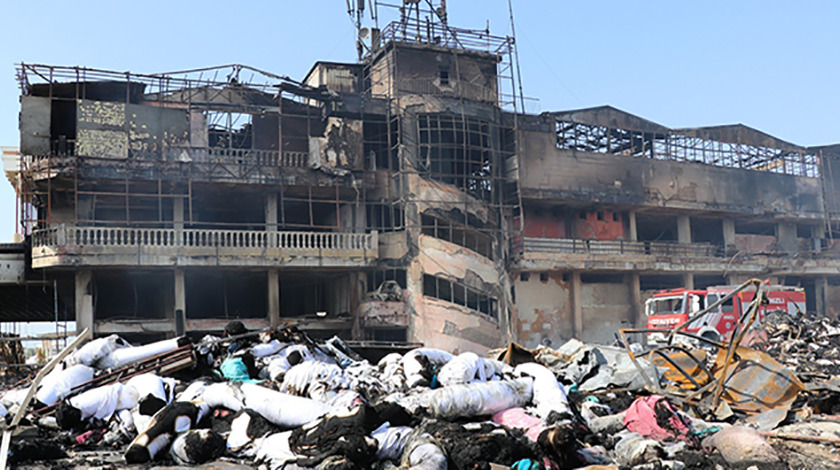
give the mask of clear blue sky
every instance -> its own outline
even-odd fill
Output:
[[[840,142],[838,77],[840,73],[840,1],[740,1],[673,2],[513,0],[525,95],[539,98],[541,110],[561,110],[609,104],[670,127],[701,126],[741,122],[797,144],[812,145]],[[276,1],[161,1],[127,2],[78,0],[33,2],[5,1],[0,8],[0,135],[0,145],[17,145],[18,88],[14,79],[14,64],[20,61],[151,73],[238,62],[300,79],[316,60],[351,61],[355,60],[354,31],[342,0]],[[492,33],[504,35],[509,33],[507,0],[448,0],[451,25],[482,28],[489,19]],[[13,192],[5,180],[0,185],[0,241],[12,239],[14,215]]]

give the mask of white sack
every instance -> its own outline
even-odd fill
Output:
[[[403,389],[406,381],[402,363],[402,356],[397,353],[390,353],[378,362],[377,367],[381,372],[379,375],[379,381],[388,393]]]
[[[285,431],[287,432],[276,433],[268,436],[262,440],[257,451],[256,462],[265,462],[270,470],[276,470],[282,468],[285,463],[298,457],[290,448],[289,439],[293,431]]]
[[[315,398],[323,400],[331,398],[326,392],[334,391],[349,386],[349,380],[344,377],[342,369],[337,364],[315,361],[307,361],[294,366],[285,373],[281,390],[299,396],[308,396]]]
[[[447,458],[444,452],[437,444],[436,440],[430,435],[426,433],[420,434],[416,432],[410,436],[402,457],[401,462],[400,469],[411,470],[447,470]]]
[[[68,356],[66,362],[71,365],[76,364],[81,364],[93,367],[97,367],[97,362],[109,355],[115,350],[130,346],[121,338],[115,334],[105,337],[96,339],[88,342]]]
[[[371,433],[371,437],[377,441],[377,458],[380,460],[400,460],[405,448],[409,437],[413,429],[409,427],[400,426],[392,427],[387,421]]]
[[[252,443],[252,439],[248,436],[247,431],[252,417],[247,413],[242,413],[231,421],[230,428],[226,442],[226,446],[228,450],[234,453],[240,452],[243,448]]]
[[[307,398],[299,397],[276,391],[254,384],[241,383],[241,391],[245,394],[244,406],[257,412],[270,422],[280,427],[296,427],[307,423],[325,414],[330,409],[326,404]]]
[[[514,370],[514,375],[521,377],[527,376],[534,378],[533,387],[533,401],[539,415],[544,421],[552,411],[562,414],[570,413],[567,395],[562,385],[557,381],[553,372],[547,368],[537,363],[527,363],[518,365]]]
[[[8,390],[1,394],[0,395],[0,404],[4,405],[7,409],[11,409],[13,407],[18,407],[23,401],[28,393],[29,387]]]
[[[172,394],[174,389],[175,381],[170,378],[162,378],[152,373],[146,373],[131,377],[124,385],[132,387],[136,390],[140,399],[145,398],[150,395],[163,401],[168,404],[172,402],[173,398]]]
[[[136,434],[136,428],[131,410],[122,410],[115,413],[115,419],[117,423],[117,428],[125,437],[130,437]]]
[[[284,347],[284,343],[282,343],[275,339],[274,339],[266,343],[260,343],[253,346],[250,349],[251,354],[256,358],[258,358],[273,355],[277,353]]]
[[[492,376],[501,378],[502,376],[509,375],[513,373],[514,368],[508,364],[497,360],[485,358],[483,359],[485,364],[492,368],[492,372],[488,373],[488,380]]]
[[[69,399],[69,402],[71,406],[81,411],[81,419],[86,420],[92,417],[101,420],[108,420],[115,412],[132,408],[137,405],[138,399],[137,391],[132,387],[125,386],[119,383],[114,383],[89,390],[82,393]]]
[[[95,370],[91,367],[80,364],[77,364],[63,370],[55,370],[49,373],[42,381],[39,389],[35,395],[37,400],[46,405],[53,405],[66,397],[72,389],[93,379]]]
[[[208,384],[205,381],[197,380],[189,384],[187,388],[177,395],[176,401],[193,401],[200,400],[204,391]]]
[[[390,353],[385,356],[377,363],[377,367],[382,368],[387,365],[391,364],[402,363],[402,355],[398,353]]]
[[[528,378],[519,379],[456,385],[426,392],[421,400],[435,417],[448,419],[452,418],[490,415],[514,407],[522,407],[529,403],[533,397],[532,379]]]
[[[455,357],[444,365],[440,370],[438,374],[438,381],[443,386],[447,386],[459,384],[469,383],[475,380],[482,381],[486,381],[488,376],[486,366],[483,360],[477,354],[470,352],[466,352]],[[491,371],[493,366],[490,366]]]
[[[313,355],[306,345],[291,345],[281,350],[274,356],[270,360],[267,367],[268,375],[272,381],[276,381],[280,376],[284,374],[294,366],[288,361],[288,357],[294,352],[298,352],[302,357],[303,362],[309,361],[313,359]]]
[[[133,363],[141,361],[145,359],[177,349],[179,346],[180,337],[156,342],[141,346],[121,348],[115,350],[101,359],[98,363],[98,367],[104,369],[115,369]]]
[[[430,348],[417,348],[405,354],[402,359],[403,369],[406,379],[406,384],[409,388],[413,388],[424,380],[421,374],[423,367],[417,359],[420,355],[428,359],[431,363],[435,364],[442,365],[448,362],[453,358],[452,354],[441,350]]]
[[[235,383],[227,382],[211,383],[205,386],[202,393],[198,399],[206,403],[209,407],[214,408],[222,407],[235,412],[241,410],[244,406],[245,395]]]

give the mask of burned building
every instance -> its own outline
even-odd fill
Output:
[[[21,63],[19,229],[27,240],[30,274],[51,282],[79,328],[92,327],[97,335],[158,336],[215,331],[234,318],[252,328],[295,323],[316,336],[338,335],[364,342],[411,342],[458,351],[487,349],[513,340],[532,345],[571,337],[608,342],[617,328],[641,321],[641,303],[647,291],[665,287],[720,284],[757,276],[805,286],[815,311],[834,315],[832,299],[840,295],[840,259],[832,236],[837,208],[838,148],[802,148],[742,125],[674,130],[610,107],[526,115],[517,99],[512,39],[449,26],[441,9],[421,13],[419,2],[407,2],[398,21],[373,30],[356,63],[317,62],[301,81],[238,65],[160,74],[141,74]]]

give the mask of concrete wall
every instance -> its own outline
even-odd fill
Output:
[[[591,283],[583,282],[581,286],[583,329],[580,339],[585,342],[590,342],[610,344],[620,328],[633,328],[633,314],[632,297],[629,284],[625,283]]]
[[[115,102],[80,100],[78,104],[78,125],[76,151],[78,155],[122,159],[127,158],[129,150],[142,154],[160,152],[171,146],[182,146],[189,142],[189,131],[190,125],[186,110],[144,105],[127,104]]]
[[[504,284],[493,262],[457,245],[425,235],[420,235],[418,240],[419,252],[410,265],[408,271],[408,302],[413,313],[409,330],[409,341],[423,342],[426,346],[461,352],[469,351],[484,353],[491,348],[502,346],[506,341],[504,311],[505,296],[502,288]],[[423,296],[422,280],[423,273],[459,282],[498,299],[497,317],[493,318],[459,305],[441,300]]]
[[[551,210],[545,209],[523,208],[524,213],[523,236],[527,237],[542,238],[567,238],[568,232],[565,222],[565,218],[562,213],[556,214]]]
[[[579,216],[574,218],[574,238],[585,239],[610,240],[627,239],[625,232],[625,227],[620,214],[618,214],[618,220],[614,220],[614,212],[607,210],[600,210],[598,211],[586,212],[584,219]]]
[[[424,298],[420,304],[418,314],[413,320],[413,334],[409,340],[421,342],[428,347],[438,348],[456,353],[471,351],[480,354],[485,354],[489,349],[500,347],[504,344],[502,338],[502,330],[496,322],[483,315],[451,303],[431,298]]]
[[[776,237],[771,235],[736,234],[735,241],[735,246],[736,250],[748,253],[768,253],[776,251],[777,241]]]
[[[415,260],[420,264],[423,273],[458,281],[497,298],[501,298],[501,282],[499,274],[493,262],[461,246],[426,235],[419,235],[420,252]]]
[[[409,45],[402,45],[383,52],[374,62],[370,69],[371,83],[374,94],[384,94],[389,93],[394,96],[395,88],[404,93],[460,96],[472,100],[494,103],[497,101],[497,82],[496,75],[497,57],[490,54],[439,48],[427,45],[416,47]],[[396,61],[396,80],[390,81],[392,65]],[[448,79],[442,79],[441,74],[444,70],[448,75]]]
[[[825,306],[826,310],[825,315],[836,320],[840,314],[840,285],[833,285],[829,283],[826,289],[826,304]]]
[[[516,301],[512,315],[512,324],[515,340],[526,347],[533,347],[550,342],[551,347],[557,347],[573,336],[573,322],[570,296],[571,288],[569,281],[563,281],[563,274],[558,272],[547,273],[549,278],[547,282],[541,282],[539,272],[530,272],[527,281],[523,281],[520,276],[516,276],[513,281],[516,294]]]
[[[563,150],[555,148],[556,136],[551,132],[521,131],[520,184],[523,196],[527,199],[577,200],[590,202],[722,211],[804,218],[819,218],[822,207],[822,199],[819,179],[735,169],[726,169],[698,163],[686,163]]]
[[[550,272],[542,274],[548,276],[547,282],[540,279],[540,272],[530,272],[526,282],[519,275],[513,280],[516,292],[516,303],[513,314],[512,324],[515,340],[527,347],[533,347],[539,344],[549,344],[554,347],[558,347],[574,336],[573,305],[571,275],[558,272]],[[581,282],[581,297],[582,330],[579,336],[582,341],[608,344],[612,342],[616,333],[622,328],[632,328],[634,317],[633,299],[630,282],[612,283],[603,283]]]

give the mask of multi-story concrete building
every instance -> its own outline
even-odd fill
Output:
[[[645,292],[662,287],[720,284],[755,276],[806,286],[813,310],[833,315],[840,268],[831,229],[837,218],[838,148],[802,148],[742,125],[674,130],[610,107],[528,115],[516,98],[512,39],[449,27],[440,9],[426,13],[436,21],[411,20],[417,2],[407,2],[408,15],[360,41],[359,63],[317,62],[300,82],[240,65],[149,75],[22,63],[18,71],[21,87],[19,196],[20,230],[27,241],[28,276],[54,283],[63,310],[74,315],[78,327],[93,327],[97,334],[164,335],[218,330],[230,319],[241,319],[252,328],[295,323],[318,335],[337,335],[361,341],[417,342],[452,350],[481,350],[514,340],[530,346],[574,337],[608,342],[618,328],[639,323]]]

